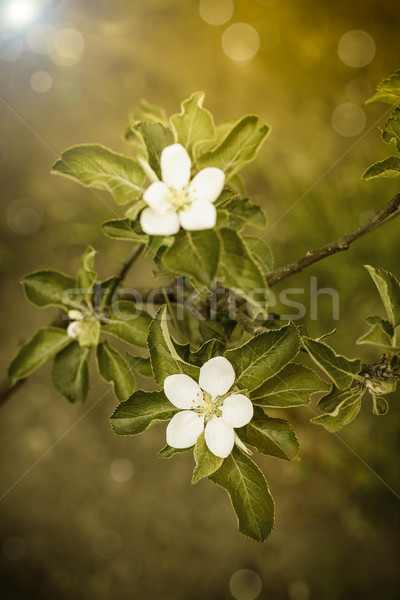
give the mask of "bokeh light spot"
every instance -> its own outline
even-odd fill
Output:
[[[81,89],[80,85],[76,82],[70,81],[71,82],[66,82],[62,85],[61,90],[61,96],[64,101],[71,103],[78,101],[81,97]]]
[[[261,592],[262,588],[262,582],[260,577],[255,571],[248,569],[243,569],[234,573],[230,579],[229,584],[229,589],[233,597],[237,600],[256,600]]]
[[[41,208],[37,203],[30,199],[16,199],[8,206],[6,217],[9,228],[16,233],[23,235],[31,235],[37,232],[43,224],[43,212]]]
[[[101,530],[95,534],[92,541],[95,552],[102,558],[107,560],[115,558],[121,552],[122,546],[122,541],[121,537],[116,531],[105,529]]]
[[[232,16],[234,8],[232,0],[201,0],[199,7],[200,16],[207,24],[215,26],[226,24]]]
[[[110,467],[110,473],[112,478],[117,482],[126,482],[132,478],[133,472],[133,465],[129,460],[125,459],[118,459],[113,461]]]
[[[20,38],[15,34],[9,33],[5,33],[0,35],[0,59],[4,61],[9,62],[14,61],[20,57],[23,51],[23,44]]]
[[[31,27],[28,31],[27,36],[27,43],[30,49],[34,52],[43,55],[47,54],[49,46],[52,47],[54,44],[54,40],[56,35],[56,31],[54,27],[47,23],[37,23]]]
[[[368,65],[373,59],[375,55],[376,49],[375,43],[373,39],[367,32],[360,30],[352,30],[343,35],[338,44],[338,53],[341,60],[344,64],[353,68],[359,68]]]
[[[331,120],[334,130],[340,135],[347,137],[353,137],[359,134],[364,130],[366,123],[366,116],[364,110],[358,105],[351,103],[343,103],[334,110]]]
[[[310,597],[310,590],[308,584],[303,581],[300,580],[292,582],[289,586],[288,592],[289,594],[290,600],[308,600]]]
[[[222,38],[222,47],[226,55],[233,60],[240,62],[247,61],[254,57],[258,50],[260,45],[260,38],[255,28],[246,23],[237,23],[229,26],[224,32]]]
[[[20,538],[15,537],[11,537],[4,541],[3,546],[3,553],[6,558],[10,560],[18,560],[22,558],[25,554],[26,549],[25,544]]]
[[[55,37],[51,39],[48,45],[48,52],[53,62],[59,66],[71,66],[78,63],[81,59],[84,51],[84,39],[81,33],[74,29],[62,29]]]
[[[50,90],[52,86],[52,78],[48,72],[42,71],[36,71],[31,77],[30,83],[33,90],[38,93],[44,93]]]

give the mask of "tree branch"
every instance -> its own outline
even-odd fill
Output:
[[[355,240],[379,227],[394,218],[400,215],[400,193],[375,214],[348,234],[329,244],[318,250],[310,250],[301,258],[283,267],[277,269],[266,275],[267,282],[270,288],[283,280],[301,271],[312,264],[338,252],[347,250]]]
[[[130,253],[121,264],[117,272],[117,276],[122,282],[129,271],[143,252],[144,247],[143,243],[135,245]],[[7,379],[4,379],[0,384],[0,406],[2,406],[7,399],[29,379],[27,377],[26,379],[20,380],[12,387],[10,387]],[[67,321],[62,318],[64,314],[61,310],[48,325],[52,327],[56,326],[60,327],[66,327]]]

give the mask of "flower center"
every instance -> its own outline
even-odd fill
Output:
[[[202,416],[204,416],[206,423],[213,418],[213,416],[222,417],[222,405],[224,400],[223,396],[212,397],[211,395],[204,391],[203,394],[203,403],[195,410]]]
[[[170,188],[170,194],[168,197],[171,207],[177,211],[183,210],[187,208],[192,204],[192,200],[189,194],[188,187],[181,189],[177,190],[173,188]]]

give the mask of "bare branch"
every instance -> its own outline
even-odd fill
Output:
[[[329,244],[318,250],[310,250],[301,258],[283,267],[277,269],[266,275],[267,282],[270,288],[283,280],[301,271],[312,264],[336,253],[347,250],[355,240],[379,227],[394,218],[400,214],[400,194],[397,194],[394,198],[375,214],[348,234]]]

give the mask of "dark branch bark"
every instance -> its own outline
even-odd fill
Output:
[[[312,264],[336,253],[347,250],[355,240],[379,227],[400,214],[400,194],[398,194],[379,211],[352,231],[346,235],[318,250],[310,250],[301,258],[283,267],[277,269],[266,275],[266,277],[269,287],[276,285],[285,279],[301,271]]]

